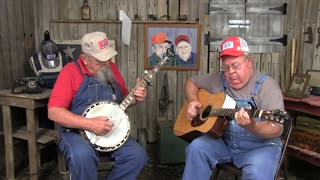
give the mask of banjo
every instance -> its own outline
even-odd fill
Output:
[[[152,79],[155,75],[165,63],[168,60],[174,57],[174,52],[172,47],[166,50],[166,52],[160,62],[155,66],[153,70],[148,72],[144,77],[120,104],[112,101],[98,101],[93,103],[86,108],[83,113],[82,116],[89,118],[93,118],[99,116],[105,116],[109,117],[110,122],[114,123],[112,130],[105,135],[101,136],[95,134],[89,131],[85,130],[81,130],[80,133],[83,138],[89,140],[96,150],[103,152],[108,152],[116,150],[124,144],[128,138],[130,134],[130,124],[129,119],[125,112],[125,111],[133,101],[135,101],[134,91],[139,87],[145,87],[150,83]]]

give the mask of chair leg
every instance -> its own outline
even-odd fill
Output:
[[[284,179],[287,180],[288,178],[287,163],[288,165],[287,160],[287,155],[285,152],[283,164],[284,170]]]
[[[211,179],[212,180],[218,180],[219,175],[220,171],[220,168],[215,168],[214,173]]]

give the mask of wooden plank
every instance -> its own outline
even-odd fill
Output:
[[[26,69],[26,75],[29,76],[34,75],[34,73],[30,67],[28,61],[29,57],[33,55],[35,51],[35,45],[34,47],[35,42],[34,35],[35,23],[34,25],[33,7],[34,9],[33,4],[28,1],[22,1],[23,12],[23,16],[24,38],[23,44],[25,56],[25,63],[24,63],[27,68]]]
[[[3,128],[5,136],[4,135],[5,145],[5,153],[6,175],[7,179],[15,179],[14,166],[13,141],[12,134],[12,121],[11,110],[9,106],[3,105],[2,106],[2,110],[4,123],[4,127]]]
[[[55,9],[53,7],[52,9],[54,1],[50,0],[41,0],[43,1],[38,1],[39,5],[39,9],[42,14],[40,15],[41,21],[41,31],[39,32],[40,38],[41,36],[40,40],[43,40],[43,35],[45,31],[50,29],[50,21],[48,20],[52,19],[53,15],[53,11],[55,11]],[[52,33],[53,32],[50,32],[50,36]],[[45,7],[47,8],[42,8]]]
[[[148,10],[147,11],[148,15],[156,15],[157,17],[157,13],[158,3],[157,5],[158,1],[156,0],[149,0],[148,3]]]
[[[148,115],[147,134],[147,141],[151,143],[155,143],[157,140],[157,119],[156,117],[158,109],[157,102],[157,94],[159,88],[157,85],[159,80],[159,76],[157,75],[156,75],[153,80],[153,81],[151,84],[153,85],[148,88],[148,102],[147,100],[148,108]]]
[[[149,87],[145,87],[147,90],[147,98],[146,96],[144,102],[138,104],[138,107],[137,112],[139,116],[138,117],[138,128],[147,128],[148,120],[148,115],[149,113],[148,108],[149,110],[147,102],[150,95],[149,94],[149,90],[148,92]],[[144,75],[145,75],[144,70],[144,46],[140,44],[140,45],[137,46],[137,68],[138,78],[139,76],[141,80]],[[144,34],[144,29],[143,25],[138,25],[137,34],[137,41],[139,42],[143,42]]]
[[[80,11],[81,7],[78,0],[68,0],[68,7],[69,11],[68,16],[69,19],[80,19]],[[68,39],[72,40],[79,39],[78,28],[79,28],[77,23],[69,23],[68,26],[68,33],[69,31]]]
[[[22,23],[21,6],[21,4],[17,1],[9,1],[7,2],[8,14],[8,21],[9,33],[10,40],[8,43],[11,48],[10,55],[12,61],[13,59],[15,63],[10,63],[7,67],[11,68],[13,79],[10,80],[13,82],[17,79],[23,77],[24,69],[23,63],[20,63],[24,60],[22,56],[21,48],[22,48],[21,44],[22,44],[20,40],[23,39],[21,35],[22,35],[22,32],[21,32],[23,28],[21,27]]]
[[[168,13],[167,7],[168,9],[167,0],[158,0],[158,8],[159,6],[158,10],[157,15],[158,13],[158,20],[168,20],[168,15],[167,11]]]
[[[261,54],[251,54],[252,59],[253,61],[254,69],[261,72],[260,65],[261,60],[260,62],[260,60]]]
[[[46,9],[49,9],[49,6],[51,10],[51,8],[49,4],[43,4],[44,1],[35,0],[32,2],[34,2],[33,6],[34,6],[33,12],[35,24],[35,32],[35,43],[36,51],[40,51],[41,47],[41,43],[44,37],[44,31],[45,33],[44,26],[45,20],[44,13],[46,13]],[[48,18],[48,16],[45,17]],[[48,30],[47,28],[46,30]]]
[[[314,31],[316,35],[315,36],[314,51],[315,51],[314,53],[314,57],[312,65],[312,69],[320,69],[320,47],[316,48],[317,44],[320,44],[320,33],[318,33],[318,28],[320,28],[320,12],[319,14],[320,8],[320,4],[319,2],[318,11],[317,20],[316,31]]]
[[[137,3],[137,9],[138,7],[139,11],[137,11],[137,19],[134,20],[144,21],[148,20],[148,1],[146,0],[138,0]]]
[[[138,67],[137,64],[138,59],[137,58],[137,50],[136,52],[139,43],[137,39],[137,24],[133,24],[132,27],[131,31],[132,35],[131,34],[130,48],[128,48],[128,75],[127,86],[131,89],[132,89],[136,86],[137,72]],[[131,124],[131,135],[133,135],[133,137],[138,137],[138,122],[136,122],[141,120],[138,118],[137,109],[136,107],[132,107],[131,109],[130,107],[130,114],[128,114],[132,123]],[[126,27],[121,27],[124,28]]]
[[[296,73],[301,73],[302,71],[301,67],[302,63],[302,53],[299,51],[304,48],[303,47],[304,44],[302,43],[303,41],[302,34],[302,28],[303,24],[305,7],[306,3],[305,4],[306,0],[302,0],[304,1],[296,1],[298,9],[297,7],[295,15],[295,20],[294,29],[295,29],[294,33],[294,37],[296,40],[296,48],[297,50],[295,54],[295,58],[294,58],[296,61],[295,66],[296,64],[295,70],[296,68]]]
[[[29,164],[29,171],[32,176],[29,178],[32,179],[37,180],[38,178],[38,171],[40,167],[40,150],[38,146],[37,147],[36,136],[36,129],[39,121],[35,111],[30,109],[26,109],[27,127],[28,146]]]
[[[209,62],[208,67],[209,65],[209,72],[213,72],[220,71],[221,67],[220,69],[220,64],[222,64],[221,62],[217,60],[217,58],[219,55],[219,53],[217,52],[210,52],[208,56],[210,56]],[[206,59],[201,59],[204,61],[209,61]],[[202,63],[204,63],[203,61]]]
[[[65,0],[58,0],[59,17],[59,19],[68,19],[69,16],[68,11],[68,5],[67,5]],[[59,31],[58,38],[56,39],[61,40],[67,40],[69,35],[68,26],[68,24],[62,23],[59,24],[58,33]]]
[[[291,76],[291,68],[290,66],[292,62],[291,63],[292,45],[292,39],[294,38],[294,34],[295,18],[286,18],[289,17],[295,17],[296,5],[296,1],[298,0],[290,0],[290,2],[288,4],[288,14],[285,18],[284,24],[288,25],[287,26],[286,29],[286,33],[288,36],[287,54],[286,57],[286,64],[285,69],[287,70],[285,74],[285,85],[284,89],[286,89],[289,84]]]
[[[137,112],[138,116],[138,128],[142,129],[139,131],[141,134],[142,130],[144,130],[146,137],[145,136],[146,142],[144,143],[147,143],[149,134],[147,129],[148,125],[149,122],[154,121],[155,123],[155,118],[149,119],[148,118],[149,110],[148,103],[148,99],[150,95],[149,92],[149,87],[145,87],[147,90],[147,97],[145,97],[145,99],[142,103],[138,104]],[[144,77],[145,73],[144,72],[144,57],[145,59],[144,55],[144,44],[138,42],[144,42],[144,25],[142,24],[138,24],[137,29],[137,40],[138,44],[137,49],[137,69],[138,77]],[[148,19],[147,10],[147,0],[138,0],[137,3],[137,9],[140,9],[137,14],[138,16],[137,18],[142,20],[146,20]],[[140,133],[139,136],[141,136]],[[156,136],[151,136],[154,137]]]
[[[120,24],[118,24],[117,32],[118,36],[117,42],[119,42],[118,45],[118,59],[117,64],[123,77],[126,83],[127,81],[128,83],[128,63],[127,65],[128,57],[128,47],[122,43],[121,35],[122,31],[121,32],[122,25]],[[122,4],[125,4],[125,1],[123,0],[119,0],[121,1],[117,1],[117,6],[116,8],[118,13],[118,10],[124,10],[127,8]]]
[[[88,4],[90,7],[91,20],[95,20],[98,19],[98,8],[100,5],[98,2],[98,0],[89,0],[88,3]]]
[[[169,13],[170,21],[174,20],[178,20],[179,13],[179,9],[178,11],[176,10],[180,8],[179,7],[179,4],[180,0],[172,0],[168,1],[169,5],[168,3],[168,9]]]
[[[271,56],[271,60],[272,58],[271,63],[272,61],[271,70],[271,78],[272,76],[274,80],[279,84],[280,84],[280,62],[281,58],[280,57],[280,53],[272,53]]]
[[[108,1],[101,0],[97,0],[97,4],[98,2],[99,6],[97,6],[97,18],[98,20],[105,19],[107,18],[109,13],[108,10]],[[98,26],[97,31],[106,32],[107,32],[107,26],[105,24],[99,23]]]
[[[319,33],[317,33],[317,19],[319,15],[319,10],[320,2],[316,0],[312,0],[311,14],[310,23],[312,28],[313,36],[313,47],[310,53],[312,57],[312,60],[310,60],[310,69],[313,69],[314,55],[315,51],[316,51],[314,47],[315,47],[314,45],[318,44],[318,39],[315,39],[316,33],[319,35]],[[320,69],[320,66],[317,67]],[[318,14],[318,16],[315,15]],[[306,67],[305,69],[307,69]]]
[[[313,58],[313,47],[314,47],[312,43],[307,43],[305,42],[308,37],[308,35],[306,34],[304,34],[302,40],[304,43],[302,50],[302,58],[303,56],[302,63],[303,61],[302,73],[306,73],[307,68],[308,69],[311,69],[311,65]],[[314,16],[310,13],[314,11],[311,10],[314,1],[312,0],[308,0],[306,6],[305,6],[306,8],[304,16],[305,17],[303,25],[303,33],[307,32],[308,27],[309,28],[312,28],[311,24],[311,16]],[[315,28],[315,27],[313,28],[314,30]],[[313,42],[313,39],[312,40]]]
[[[178,71],[177,72],[177,92],[180,92],[181,95],[180,96],[176,98],[176,105],[177,113],[179,113],[186,99],[185,100],[185,95],[184,90],[185,92],[185,87],[184,85],[186,81],[188,78],[188,74],[186,72]]]
[[[260,66],[261,70],[260,68],[261,73],[271,76],[271,63],[272,65],[271,58],[271,54],[262,54],[261,57],[261,68]]]
[[[36,131],[36,142],[41,144],[46,145],[50,144],[55,143],[55,142],[57,138],[57,133],[55,130],[51,129],[37,128]],[[27,128],[28,127],[24,126],[18,129],[13,132],[13,137],[25,140],[28,140],[28,135]]]
[[[209,64],[207,63],[208,55],[209,57],[208,50],[208,46],[205,46],[204,44],[205,38],[204,40],[204,35],[208,33],[210,30],[210,35],[215,30],[211,28],[211,22],[212,22],[216,23],[213,16],[204,15],[206,14],[204,13],[199,13],[199,24],[201,24],[201,39],[200,43],[202,47],[200,50],[200,69],[199,73],[202,72],[207,72],[207,71]],[[200,0],[199,3],[199,12],[206,12],[207,7],[208,3],[206,0]],[[178,81],[180,81],[179,78]],[[182,103],[181,106],[182,108]]]
[[[0,54],[1,62],[7,66],[1,66],[0,69],[0,74],[2,78],[0,81],[0,87],[1,89],[5,88],[9,88],[12,87],[12,80],[13,82],[11,67],[13,63],[11,57],[11,47],[9,44],[10,41],[8,21],[8,14],[7,1],[0,1],[0,11],[4,14],[0,16],[0,20],[3,25],[0,26]]]
[[[53,18],[49,20],[49,29],[50,31],[51,39],[58,39],[58,24],[54,23],[51,22],[52,19],[58,19],[59,17],[58,2],[56,1],[51,1],[51,5],[53,10],[52,11],[52,17],[50,18]]]

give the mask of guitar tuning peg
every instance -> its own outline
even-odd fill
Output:
[[[276,116],[280,116],[281,115],[281,111],[278,109],[274,110],[274,111],[273,115]]]

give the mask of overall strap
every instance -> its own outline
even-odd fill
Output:
[[[225,79],[224,73],[222,73],[221,76],[221,92],[226,93],[227,93],[228,89],[228,87],[227,83]]]
[[[75,62],[76,66],[80,72],[84,77],[86,77],[88,76],[84,74],[80,67],[80,66],[77,61],[73,61],[74,64]]]
[[[260,75],[259,79],[257,80],[255,85],[251,92],[252,97],[253,96],[256,96],[258,93],[261,87],[263,82],[267,76],[268,75]]]

